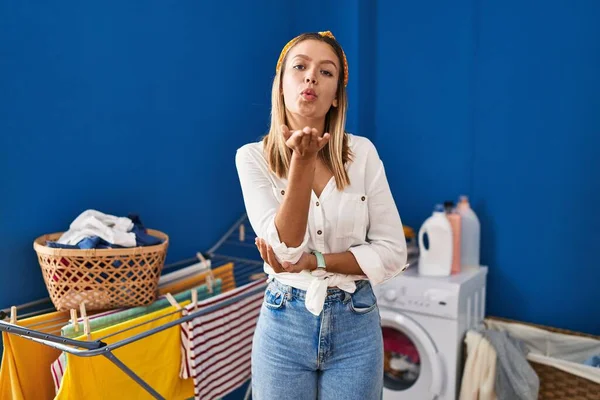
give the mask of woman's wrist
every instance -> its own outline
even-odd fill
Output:
[[[297,152],[292,152],[291,162],[293,162],[300,165],[307,166],[316,165],[317,157],[317,153],[315,153],[307,155],[302,155]]]

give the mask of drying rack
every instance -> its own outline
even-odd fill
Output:
[[[90,341],[76,340],[23,327],[4,321],[9,315],[10,309],[0,310],[0,331],[4,331],[54,348],[81,357],[92,357],[101,355],[107,358],[157,400],[164,398],[113,354],[114,350],[216,310],[220,309],[236,301],[264,291],[264,287],[258,287],[236,298],[224,301],[217,305],[202,309],[147,331],[111,344],[106,343],[100,340]],[[214,246],[207,251],[199,254],[195,257],[164,266],[163,270],[175,269],[198,262],[198,257],[202,260],[210,260],[211,264],[204,263],[205,268],[197,270],[199,274],[208,271],[213,263],[234,263],[234,278],[239,287],[257,279],[267,278],[263,271],[263,262],[258,255],[254,242],[256,237],[250,225],[245,213],[220,239]],[[15,309],[36,308],[50,302],[49,297],[21,305]],[[52,307],[25,314],[21,317],[36,315],[47,312],[56,310]],[[180,312],[178,310],[139,325],[144,325]]]

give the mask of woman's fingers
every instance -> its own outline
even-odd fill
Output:
[[[290,132],[286,125],[282,125],[282,131],[286,140],[286,144],[289,148],[303,156],[307,156],[318,153],[329,141],[331,136],[328,132],[321,134],[316,128],[306,127],[300,130]]]
[[[305,127],[302,131],[302,140],[300,146],[300,151],[301,155],[306,155],[307,152],[310,151],[311,139],[312,139],[311,134],[311,130],[309,127]]]
[[[263,239],[257,238],[255,242],[259,250],[262,259],[277,273],[284,272],[283,268],[279,262],[276,258],[273,250],[271,246],[266,243]]]
[[[278,262],[276,258],[273,250],[271,246],[268,246],[269,258],[271,260],[272,264],[270,264],[275,271],[276,273],[283,272],[283,270],[282,265]]]
[[[323,148],[329,141],[331,136],[330,135],[329,133],[324,133],[323,136],[317,139],[318,146],[319,150]]]
[[[257,239],[255,242],[256,245],[258,249],[262,259],[266,262],[267,262],[267,253],[266,248],[263,244],[263,243],[261,239]]]
[[[282,125],[281,128],[283,136],[286,141],[289,140],[289,139],[291,135],[292,134],[287,126],[288,125]]]

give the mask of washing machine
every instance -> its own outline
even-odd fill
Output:
[[[487,267],[483,267],[469,269],[448,277],[427,277],[418,275],[418,267],[412,267],[400,275],[373,288],[379,305],[384,343],[384,400],[453,400],[457,398],[462,377],[461,373],[463,364],[463,341],[467,330],[481,324],[485,314],[485,304]]]

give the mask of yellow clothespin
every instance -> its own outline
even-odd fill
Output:
[[[77,312],[75,309],[71,309],[70,311],[71,321],[74,327],[74,330],[77,334],[79,331],[79,326],[77,318]]]
[[[87,340],[91,340],[91,331],[88,317],[87,315],[85,306],[85,302],[81,302],[83,303],[80,303],[80,312],[82,316],[83,321],[84,335],[86,336]]]
[[[239,227],[239,240],[242,242],[246,241],[245,240],[245,226],[242,222]]]
[[[17,310],[16,306],[12,306],[11,308],[10,321],[11,324],[16,324],[17,322]]]

